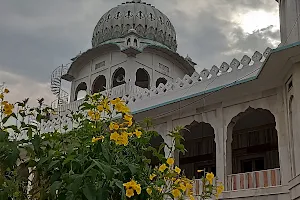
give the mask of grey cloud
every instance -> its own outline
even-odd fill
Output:
[[[48,84],[51,72],[58,66],[69,61],[69,59],[91,47],[91,38],[94,27],[102,15],[112,7],[126,0],[90,0],[86,1],[80,0],[28,0],[24,1],[14,0],[0,0],[0,70],[13,74],[21,74],[23,78],[16,79],[10,82],[8,76],[0,76],[0,81],[4,80],[13,85],[19,84],[20,80],[33,87],[40,83],[49,95],[50,91],[44,86]],[[153,4],[168,16],[177,30],[179,47],[179,53],[184,56],[188,54],[200,65],[196,69],[209,68],[214,64],[219,65],[224,61],[230,62],[233,57],[241,58],[243,54],[258,50],[262,51],[268,46],[272,46],[271,41],[279,40],[279,31],[271,31],[271,27],[256,31],[251,34],[246,34],[232,20],[233,16],[256,9],[264,10],[268,12],[278,12],[278,6],[275,0],[212,0],[208,1],[200,0],[147,0],[147,2]],[[28,96],[30,92],[23,90],[24,96]],[[25,82],[30,78],[30,82]]]

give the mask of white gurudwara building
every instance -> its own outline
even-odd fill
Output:
[[[148,117],[153,119],[156,129],[161,135],[161,140],[169,144],[172,140],[166,135],[177,126],[185,126],[184,143],[187,150],[185,155],[174,152],[178,164],[189,178],[202,176],[197,172],[198,168],[213,172],[226,187],[221,199],[280,200],[300,199],[300,20],[300,0],[279,0],[281,28],[281,43],[277,49],[267,48],[263,53],[257,52],[249,56],[245,55],[241,60],[234,59],[231,63],[224,62],[220,67],[214,66],[199,73],[195,71],[195,64],[190,57],[183,57],[177,53],[177,41],[175,29],[168,17],[153,6],[139,0],[134,0],[114,7],[102,16],[95,28],[92,39],[92,48],[72,59],[72,64],[68,67],[59,67],[52,75],[52,91],[58,96],[60,116],[53,117],[42,125],[45,131],[61,128],[65,125],[72,129],[70,120],[66,116],[70,110],[76,110],[83,100],[78,99],[79,94],[101,92],[110,94],[111,98],[120,97],[127,102],[137,121]],[[64,103],[65,92],[60,89],[61,78],[71,82],[70,102]],[[196,179],[194,192],[199,193],[201,189]]]

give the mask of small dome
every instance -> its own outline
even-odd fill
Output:
[[[92,41],[92,46],[95,47],[106,41],[122,37],[127,34],[130,29],[135,29],[138,34],[143,38],[153,40],[158,42],[170,48],[171,50],[176,51],[177,49],[176,33],[174,27],[171,23],[167,16],[165,15],[153,6],[144,2],[141,2],[141,0],[136,0],[124,3],[110,10],[101,17],[94,30]]]

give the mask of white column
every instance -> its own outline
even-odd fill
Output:
[[[278,145],[279,159],[281,174],[282,180],[282,184],[284,185],[288,184],[288,183],[291,178],[291,163],[289,153],[288,131],[288,127],[285,122],[285,107],[283,99],[284,98],[283,89],[284,88],[278,88],[277,91],[277,101],[275,107],[273,111],[271,111],[275,118],[276,123],[276,127],[278,138]]]
[[[223,113],[222,108],[218,108],[217,111],[217,118],[215,119],[216,121],[214,127],[215,136],[216,150],[216,175],[220,182],[222,182],[225,186],[225,175],[226,177],[225,170],[225,155],[226,141],[224,141],[224,137],[223,120]]]
[[[300,124],[299,126],[300,120],[300,64],[298,63],[297,63],[294,68],[293,79],[294,100],[294,106],[293,106],[295,110],[293,110],[293,118],[295,123],[293,125],[293,138],[294,142],[295,162],[295,168],[296,176],[300,174],[300,155],[299,157],[300,149],[300,143],[299,145],[300,137]]]

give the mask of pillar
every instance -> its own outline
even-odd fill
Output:
[[[224,139],[223,117],[223,110],[222,108],[218,108],[216,112],[217,117],[216,117],[214,125],[215,140],[216,146],[216,175],[220,182],[222,182],[225,186],[225,175],[226,177],[225,170],[225,154],[226,142]]]

